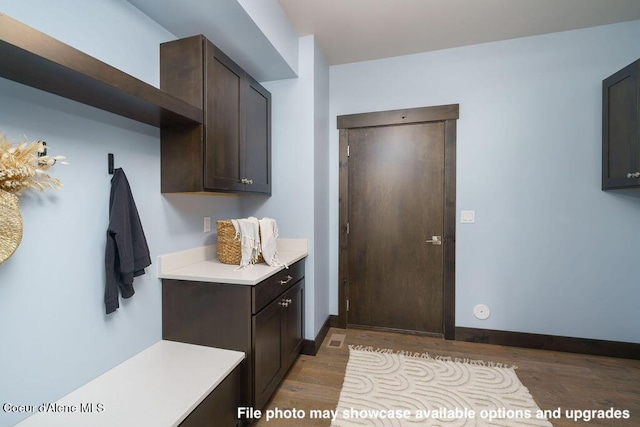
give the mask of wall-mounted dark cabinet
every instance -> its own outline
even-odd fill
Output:
[[[640,59],[607,78],[603,82],[603,145],[602,190],[612,189],[640,188],[640,77]]]
[[[222,192],[271,194],[271,94],[203,36],[195,36],[161,44],[161,89],[203,110],[205,125],[188,129],[168,129],[161,132],[162,192]]]

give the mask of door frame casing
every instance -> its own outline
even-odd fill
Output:
[[[348,237],[347,233],[348,213],[348,130],[353,129],[371,127],[436,122],[445,122],[444,147],[444,234],[443,255],[444,339],[455,340],[455,247],[456,211],[456,121],[459,117],[459,104],[437,106],[343,115],[337,117],[337,127],[339,131],[339,228],[338,299],[338,327],[347,328],[348,272]]]

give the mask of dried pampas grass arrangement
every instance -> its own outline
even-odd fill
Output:
[[[0,190],[19,195],[24,189],[30,189],[41,192],[48,188],[55,189],[60,189],[62,185],[61,181],[48,175],[47,172],[55,163],[66,164],[64,156],[54,156],[42,155],[47,148],[43,141],[35,141],[31,142],[25,141],[15,144],[10,143],[4,134],[0,134]]]
[[[48,175],[47,171],[56,163],[67,164],[62,156],[53,157],[46,155],[46,144],[42,141],[29,142],[25,141],[15,144],[10,143],[4,134],[0,134],[0,264],[10,257],[15,251],[21,242],[23,229],[22,218],[19,209],[19,201],[17,196],[25,189],[30,189],[41,192],[48,188],[59,189],[63,186],[61,181]]]

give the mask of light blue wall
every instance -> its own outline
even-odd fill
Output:
[[[156,255],[213,243],[214,234],[202,232],[202,216],[211,216],[212,220],[240,216],[240,199],[235,197],[165,196],[160,195],[160,145],[158,129],[126,119],[0,78],[0,129],[13,141],[25,134],[30,140],[45,139],[54,153],[67,156],[70,166],[55,166],[53,174],[64,182],[63,190],[23,196],[20,201],[24,227],[23,240],[16,253],[0,267],[0,324],[2,328],[0,359],[0,403],[38,404],[55,400],[161,339],[161,287],[156,275]],[[0,0],[1,11],[154,85],[159,81],[158,43],[175,38],[129,4],[122,0],[64,1],[19,1]],[[114,152],[116,166],[124,169],[128,176],[146,234],[154,264],[133,283],[137,293],[129,300],[123,301],[119,310],[107,317],[104,313],[104,252],[110,183],[107,167],[107,152]],[[0,412],[0,426],[11,426],[25,415]]]
[[[322,229],[327,207],[318,205],[329,198],[326,183],[317,181],[328,174],[328,163],[321,158],[315,159],[315,152],[320,147],[328,147],[328,137],[326,123],[328,119],[328,70],[313,36],[299,38],[299,53],[298,78],[268,82],[263,85],[272,93],[272,196],[268,198],[243,198],[242,205],[246,215],[275,217],[278,223],[281,238],[308,238],[309,255],[306,260],[305,297],[305,339],[314,339],[329,314],[329,285],[327,281],[329,251],[326,229]]]
[[[640,239],[640,199],[600,191],[600,80],[639,57],[640,21],[330,68],[330,95],[327,99],[327,69],[312,35],[299,40],[299,78],[264,84],[273,94],[273,197],[243,197],[161,196],[159,186],[159,130],[5,80],[0,81],[0,130],[10,138],[46,139],[54,153],[67,155],[70,165],[53,171],[66,185],[62,191],[22,197],[21,204],[25,233],[17,254],[0,266],[0,324],[4,325],[0,358],[0,400],[21,404],[51,402],[161,339],[160,283],[153,264],[135,283],[136,295],[111,316],[103,315],[104,248],[110,176],[106,172],[106,153],[112,152],[129,177],[154,260],[157,255],[211,243],[215,235],[202,233],[202,215],[220,219],[252,214],[278,218],[282,237],[309,238],[310,255],[307,262],[306,338],[314,338],[329,312],[337,314],[337,115],[459,102],[461,115],[458,125],[458,209],[476,209],[477,224],[457,226],[457,326],[464,326],[640,342],[639,315],[633,304],[639,300],[636,242]],[[175,38],[124,0],[0,1],[1,11],[154,85],[158,82],[158,43]],[[476,303],[486,303],[492,310],[491,318],[481,323],[470,314]],[[0,413],[0,426],[11,425],[23,416]],[[330,139],[328,158],[322,143]],[[328,107],[330,124],[323,130]]]
[[[299,58],[298,57],[299,51],[298,44],[299,36],[280,5],[277,0],[237,0],[258,27],[265,37],[291,69],[293,75],[297,75]],[[261,64],[260,68],[266,68]]]
[[[329,195],[329,101],[329,68],[317,43],[314,47],[314,252],[316,257],[314,274],[315,286],[314,308],[315,312],[315,334],[317,334],[329,316],[330,293],[329,276],[330,250],[329,227],[330,210]]]
[[[337,217],[338,137],[336,115],[456,103],[460,104],[457,141],[457,209],[476,211],[476,225],[457,224],[456,291],[456,326],[460,326],[634,342],[640,342],[639,279],[640,199],[601,191],[601,83],[604,78],[640,57],[640,20],[620,24],[414,55],[331,67],[331,246],[333,250],[331,276],[331,312],[337,314]],[[476,320],[471,311],[479,302],[489,306],[492,315],[485,321]]]

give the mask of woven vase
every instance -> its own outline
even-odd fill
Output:
[[[0,264],[9,258],[15,251],[21,242],[23,230],[22,220],[19,208],[18,196],[0,189]]]

